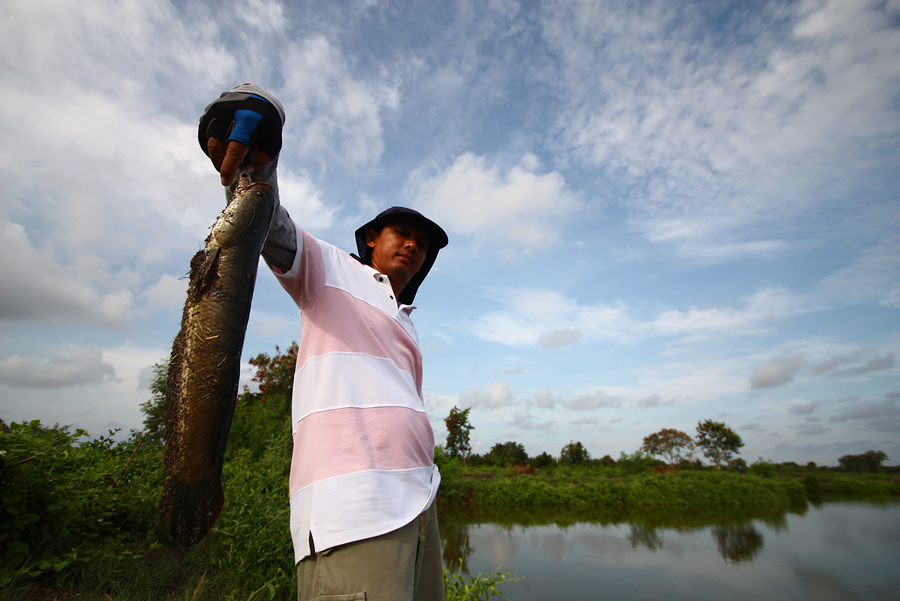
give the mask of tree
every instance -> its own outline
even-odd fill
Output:
[[[295,341],[283,353],[276,344],[274,355],[261,353],[249,360],[250,365],[257,369],[251,381],[258,383],[259,392],[250,392],[249,387],[245,385],[242,393],[238,396],[228,441],[227,454],[228,459],[239,449],[248,449],[254,459],[261,457],[270,445],[277,444],[281,448],[289,448],[292,440],[291,423],[292,393],[298,347]]]
[[[563,447],[561,451],[559,463],[562,465],[578,465],[586,463],[591,459],[590,454],[581,442],[570,442],[570,443]]]
[[[708,419],[703,422],[698,422],[696,446],[701,448],[704,455],[709,459],[719,468],[730,460],[733,453],[739,453],[738,449],[744,445],[741,437],[721,422],[716,422]]]
[[[458,407],[453,407],[450,411],[449,416],[444,420],[448,431],[446,446],[447,454],[452,458],[460,458],[464,460],[471,451],[469,432],[475,428],[469,423],[468,418],[471,407],[461,411]]]
[[[542,453],[534,458],[532,462],[535,468],[549,468],[554,467],[557,463],[555,458],[546,452],[542,452]]]
[[[882,463],[889,458],[884,452],[880,451],[869,450],[865,453],[860,455],[845,455],[839,459],[840,466],[844,471],[859,472],[868,472],[873,473],[881,471]]]
[[[150,443],[163,444],[165,440],[165,398],[168,369],[168,360],[152,365],[152,380],[150,386],[151,398],[139,407],[144,416],[143,431],[145,441]],[[134,435],[140,436],[139,432]]]
[[[489,455],[492,465],[505,466],[515,465],[528,461],[529,457],[522,444],[510,441],[503,443],[496,443],[492,448]]]
[[[293,342],[282,355],[277,344],[275,353],[272,357],[265,353],[261,353],[248,361],[257,369],[252,381],[259,383],[259,401],[264,403],[272,396],[279,394],[283,395],[290,399],[292,393],[293,381],[296,370],[298,347],[297,342]],[[244,392],[241,396],[244,401],[248,401],[249,388],[245,385]]]
[[[644,438],[641,450],[652,456],[658,456],[664,459],[668,464],[673,466],[681,461],[689,458],[694,446],[692,438],[687,434],[678,430],[665,428]]]

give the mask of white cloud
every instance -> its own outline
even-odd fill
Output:
[[[598,340],[629,340],[640,326],[633,321],[622,307],[601,305],[582,305],[558,292],[544,289],[511,290],[496,292],[493,297],[502,306],[502,310],[487,312],[473,322],[470,333],[481,339],[513,346],[542,346],[546,348],[554,348],[576,343],[583,339]]]
[[[633,223],[650,241],[674,243],[694,256],[712,247],[728,258],[732,253],[765,255],[784,251],[784,242],[770,236],[789,224],[784,236],[809,226],[808,214],[841,203],[862,171],[886,184],[891,180],[889,165],[896,162],[896,147],[890,145],[900,129],[896,97],[900,76],[894,59],[900,52],[900,39],[875,3],[837,2],[797,5],[793,31],[784,28],[791,14],[772,15],[779,8],[763,5],[740,13],[740,38],[718,39],[724,33],[710,24],[711,19],[736,19],[735,4],[711,10],[703,4],[654,2],[639,5],[599,3],[570,4],[545,11],[544,33],[560,60],[559,95],[567,100],[557,119],[561,148],[579,162],[600,168],[602,177],[619,182],[613,194],[631,214]],[[762,222],[777,226],[760,237]]]
[[[0,253],[5,258],[0,264],[0,319],[7,320],[20,320],[81,321],[114,328],[122,328],[130,319],[133,295],[115,282],[107,281],[105,275],[108,265],[96,255],[88,254],[71,256],[69,264],[61,264],[49,250],[35,248],[23,226],[7,220],[4,212],[0,211]]]
[[[795,354],[788,357],[778,357],[774,358],[767,363],[754,369],[751,379],[751,386],[753,389],[774,387],[783,385],[794,380],[797,373],[803,368],[804,364],[803,358],[799,354]]]
[[[112,364],[103,360],[103,353],[100,348],[69,348],[66,356],[55,356],[47,358],[26,357],[14,355],[0,361],[0,382],[13,387],[48,389],[59,389],[73,386],[98,385],[116,377],[116,371]]]
[[[162,274],[156,283],[150,286],[144,291],[143,295],[146,300],[146,310],[151,312],[156,311],[177,311],[183,306],[186,297],[187,281],[187,277]]]
[[[829,421],[833,423],[849,421],[868,425],[877,430],[887,432],[900,432],[900,394],[887,394],[884,401],[876,402],[864,402],[848,408],[831,417]]]
[[[789,412],[793,414],[806,415],[810,414],[814,412],[824,404],[820,402],[809,402],[798,405],[794,405],[789,408]]]
[[[872,304],[887,308],[900,308],[900,232],[900,222],[895,205],[893,215],[888,217],[889,233],[864,250],[848,264],[823,279],[812,293],[812,297],[818,302],[836,305],[849,305]]]
[[[772,289],[758,292],[743,302],[743,308],[730,307],[701,309],[692,307],[686,311],[676,310],[665,311],[653,320],[653,329],[661,335],[673,335],[689,333],[712,332],[732,334],[762,329],[771,325],[773,321],[793,314],[797,309],[798,300],[786,290]]]
[[[507,258],[518,258],[557,242],[558,229],[580,205],[566,188],[564,178],[557,172],[538,174],[539,163],[533,155],[525,155],[520,162],[503,173],[499,167],[488,165],[486,158],[469,152],[457,157],[451,166],[441,173],[431,176],[417,176],[414,180],[416,203],[427,214],[453,231],[499,247],[500,252]]]
[[[849,376],[860,376],[875,372],[884,371],[892,368],[896,365],[894,353],[889,353],[882,357],[875,357],[866,361],[864,364],[833,371],[833,375],[838,377]]]
[[[374,81],[367,81],[355,78],[340,50],[322,35],[300,40],[287,46],[281,53],[285,64],[290,66],[284,70],[285,82],[279,98],[291,110],[286,123],[285,147],[290,149],[290,153],[313,158],[322,153],[354,165],[367,165],[377,162],[384,149],[383,130],[380,111],[395,107],[398,101],[397,92],[391,84]],[[300,124],[294,128],[292,121]]]
[[[541,289],[511,289],[495,292],[492,297],[502,308],[487,312],[473,322],[471,333],[481,339],[513,346],[539,346],[551,349],[587,341],[608,340],[622,342],[633,342],[657,336],[677,336],[695,338],[701,335],[722,337],[731,335],[767,331],[779,320],[808,310],[796,296],[782,289],[769,289],[758,292],[734,306],[701,308],[693,307],[686,310],[672,309],[663,311],[648,321],[640,321],[623,305],[583,304],[556,291]]]
[[[479,388],[474,388],[461,395],[459,399],[459,406],[488,410],[492,410],[510,406],[515,404],[515,400],[509,387],[504,382],[494,382],[488,386],[486,390]]]
[[[581,394],[574,398],[563,403],[567,408],[577,410],[591,410],[603,408],[617,408],[621,406],[621,402],[602,391],[597,391],[589,393]]]
[[[282,170],[278,177],[279,198],[281,203],[290,214],[292,219],[308,231],[324,230],[332,226],[335,220],[336,208],[332,205],[326,204],[321,197],[321,193],[307,173],[296,174],[290,171]]]

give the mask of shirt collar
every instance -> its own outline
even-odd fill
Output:
[[[396,299],[388,276],[381,273],[369,265],[364,265],[370,272],[376,282],[388,291],[391,299],[397,304],[397,299]],[[416,306],[412,305],[399,304],[398,309],[405,312],[408,316],[414,310],[416,309]]]

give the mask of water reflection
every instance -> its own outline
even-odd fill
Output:
[[[750,524],[749,526],[712,527],[712,535],[723,558],[727,561],[738,563],[745,561],[752,561],[762,548],[764,540],[762,535]]]
[[[441,510],[441,528],[447,565],[463,560],[462,569],[471,575],[501,569],[514,571],[525,579],[503,587],[508,598],[520,601],[614,598],[620,601],[655,598],[679,601],[705,599],[768,600],[827,599],[895,599],[900,586],[900,575],[894,567],[900,554],[900,503],[831,503],[775,508],[696,509],[656,508],[639,511],[605,509],[486,509]]]
[[[638,510],[601,507],[590,508],[546,507],[518,508],[514,510],[491,508],[442,508],[440,520],[445,564],[452,567],[462,566],[463,571],[468,571],[467,559],[473,550],[470,542],[469,528],[482,524],[490,524],[503,530],[548,525],[560,527],[563,535],[571,527],[581,524],[604,526],[628,525],[627,539],[633,549],[662,550],[665,544],[665,531],[670,530],[682,534],[709,529],[723,559],[732,563],[752,561],[763,547],[765,538],[752,523],[759,522],[776,531],[787,530],[787,516],[791,514],[801,516],[805,515],[809,507],[805,502],[792,506],[768,506],[727,508],[709,507],[649,507]]]

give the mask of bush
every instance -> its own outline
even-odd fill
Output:
[[[657,465],[663,465],[663,463],[654,459],[649,455],[639,450],[630,455],[622,451],[619,460],[615,463],[623,475],[635,475],[651,471]]]
[[[773,462],[763,459],[761,456],[758,461],[753,463],[750,467],[750,472],[755,475],[765,478],[772,478],[776,472],[776,466]]]
[[[460,459],[450,457],[442,446],[435,447],[434,458],[435,464],[438,468],[441,474],[442,479],[453,478],[462,475],[466,471],[465,467]]]
[[[161,448],[138,438],[116,444],[112,438],[115,432],[93,441],[80,441],[88,436],[83,430],[69,431],[68,427],[43,427],[38,421],[11,424],[10,433],[0,435],[0,552],[4,559],[0,572],[0,586],[52,572],[57,573],[70,568],[73,564],[95,559],[127,540],[141,539],[157,528],[155,492],[159,491],[162,481]]]

